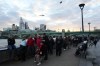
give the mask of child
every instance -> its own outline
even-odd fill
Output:
[[[37,47],[35,55],[35,61],[33,62],[37,62],[37,65],[40,65],[41,63],[40,59],[40,55],[41,53],[39,48]]]

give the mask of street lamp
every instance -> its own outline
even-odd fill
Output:
[[[96,29],[96,27],[94,27],[94,32]]]
[[[89,27],[89,33],[90,31],[90,25],[91,23],[90,22],[88,23]]]
[[[83,9],[85,5],[84,3],[80,4],[79,3],[80,10],[81,8],[81,12],[82,22],[82,32],[84,32],[84,28],[83,17]]]

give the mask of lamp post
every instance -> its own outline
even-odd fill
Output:
[[[90,25],[91,23],[90,22],[88,23],[89,27],[89,33],[90,31]]]
[[[96,29],[96,27],[94,27],[94,32]]]
[[[80,4],[79,3],[80,10],[81,8],[81,12],[82,22],[82,32],[84,32],[84,28],[83,17],[83,9],[85,5],[84,3]]]

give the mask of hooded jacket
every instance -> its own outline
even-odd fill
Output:
[[[34,46],[34,40],[31,38],[30,37],[27,41],[27,46]]]

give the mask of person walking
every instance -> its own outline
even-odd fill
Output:
[[[67,40],[65,36],[63,39],[63,49],[66,50],[67,42]]]
[[[49,48],[47,47],[49,47],[48,43],[49,45],[49,40],[47,35],[44,33],[43,35],[42,42],[44,45],[45,48],[44,57],[45,55],[44,60],[48,60],[48,52]]]
[[[62,52],[62,38],[61,37],[57,37],[56,42],[56,56],[60,56]]]
[[[95,46],[96,47],[98,40],[95,38],[93,42]]]
[[[49,40],[49,53],[52,54],[53,54],[53,52],[54,40],[53,39],[50,35]]]

